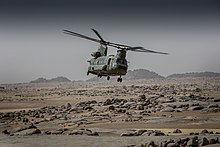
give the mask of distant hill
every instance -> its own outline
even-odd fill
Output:
[[[72,81],[68,79],[68,78],[60,76],[61,77],[58,77],[50,79],[42,78],[42,77],[30,82],[31,83],[46,83],[59,82],[68,82]]]
[[[122,77],[124,81],[125,80],[129,80],[144,79],[153,79],[164,78],[164,77],[154,72],[144,69],[137,69],[133,70],[128,70],[127,74],[125,74],[127,75]],[[97,81],[106,80],[106,78],[101,78],[101,79],[97,77],[94,77],[87,80],[88,81]],[[117,76],[115,77],[111,77],[112,80],[115,80]]]
[[[126,76],[123,78],[128,80],[143,79],[153,79],[164,78],[164,77],[154,72],[144,69],[137,69],[133,70],[134,71],[130,70],[128,71]]]
[[[72,81],[68,79],[68,78],[60,76],[60,77],[53,78],[50,80],[48,81],[51,82],[68,82]]]
[[[181,78],[196,77],[220,77],[220,73],[210,72],[192,72],[191,73],[187,73],[177,74],[173,74],[166,77],[168,78]]]

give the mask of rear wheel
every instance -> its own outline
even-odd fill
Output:
[[[107,80],[110,80],[110,76],[107,76]]]
[[[100,74],[96,75],[100,78],[102,78],[102,75]]]

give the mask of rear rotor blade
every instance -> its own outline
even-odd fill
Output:
[[[107,42],[109,46],[118,46],[118,48],[130,48],[131,46],[120,44],[111,42]]]
[[[166,54],[166,55],[169,53],[159,52],[155,51],[143,48],[144,47],[129,47],[131,48],[126,48],[126,51],[130,51],[141,52],[154,53],[162,54]]]

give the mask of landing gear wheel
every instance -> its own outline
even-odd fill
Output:
[[[88,76],[90,72],[88,70],[87,75]]]
[[[117,80],[117,82],[122,82],[122,78],[120,76]]]
[[[107,80],[110,80],[110,76],[107,76]]]
[[[96,75],[100,78],[102,78],[102,75],[100,74]]]

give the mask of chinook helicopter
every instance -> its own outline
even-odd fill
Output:
[[[102,76],[106,76],[108,81],[110,78],[110,76],[119,76],[117,79],[117,82],[122,82],[122,78],[121,76],[126,75],[128,67],[128,63],[126,59],[126,55],[127,51],[141,52],[152,53],[163,54],[167,54],[169,53],[159,52],[147,49],[144,48],[139,46],[135,47],[116,43],[110,42],[105,41],[98,32],[98,31],[94,29],[90,29],[98,36],[99,39],[97,39],[90,37],[74,32],[67,30],[63,30],[63,33],[86,39],[92,41],[99,43],[100,45],[97,51],[92,53],[91,56],[93,57],[92,59],[88,61],[90,65],[89,64],[87,75],[92,74],[96,75],[101,78]],[[117,52],[116,55],[107,55],[108,46],[112,47],[117,48]]]

